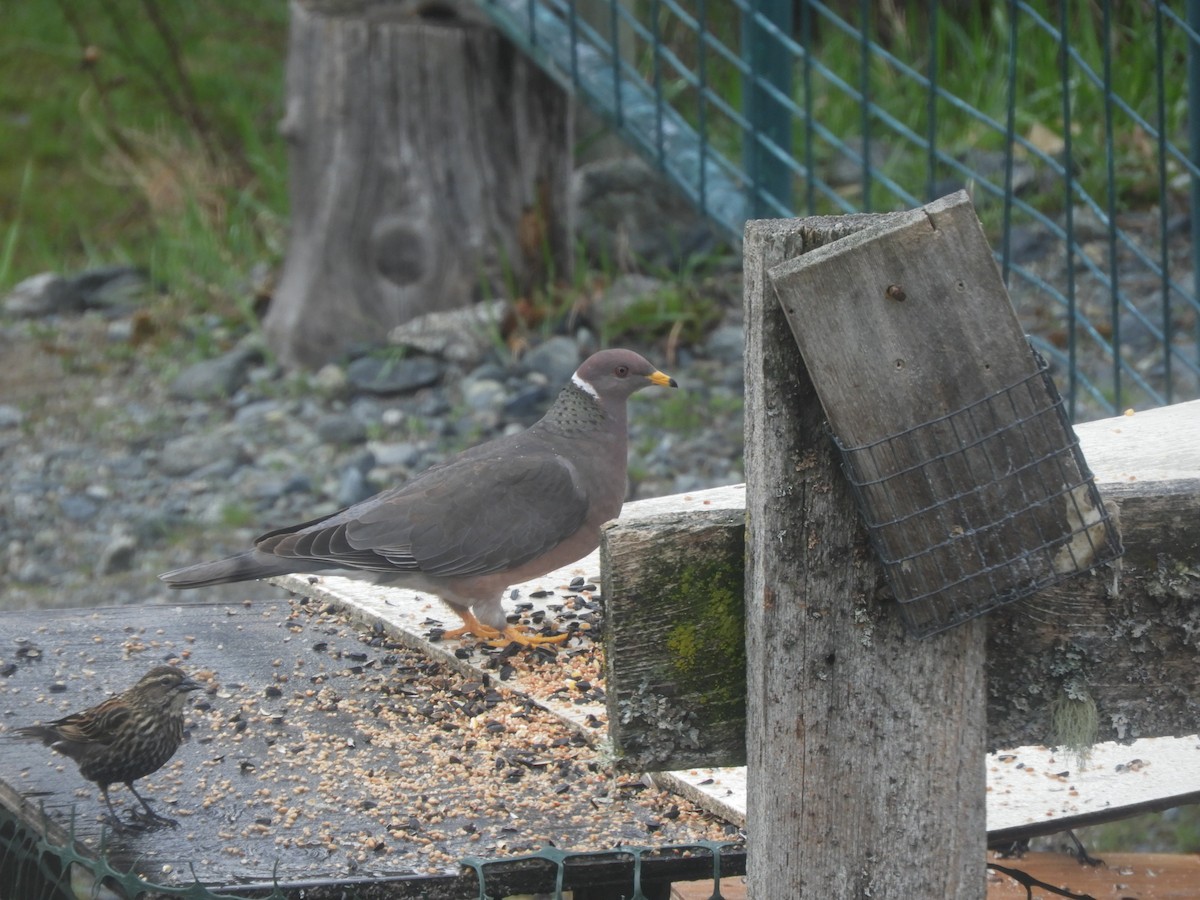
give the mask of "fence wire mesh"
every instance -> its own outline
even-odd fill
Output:
[[[0,898],[7,900],[132,900],[136,898],[184,898],[188,900],[251,900],[250,896],[214,891],[197,881],[183,886],[159,884],[110,860],[103,845],[94,855],[78,847],[74,834],[70,831],[62,841],[55,841],[19,820],[4,806],[0,804]],[[280,890],[254,893],[253,900],[285,900],[290,895]],[[356,896],[353,892],[344,892],[347,900]]]
[[[489,865],[497,863],[509,863],[520,860],[535,860],[547,862],[554,870],[555,886],[552,897],[563,898],[569,869],[572,863],[591,862],[604,858],[621,861],[630,868],[632,881],[630,892],[620,894],[628,900],[648,900],[644,892],[643,861],[649,857],[670,854],[699,852],[710,856],[712,861],[712,893],[709,900],[723,900],[720,885],[723,875],[722,852],[739,845],[733,841],[710,841],[704,840],[691,845],[675,845],[660,848],[627,846],[608,851],[584,852],[570,852],[551,847],[544,848],[535,853],[513,858],[488,860],[474,857],[465,858],[462,864],[475,871],[479,884],[478,900],[500,900],[487,891],[486,870]]]
[[[627,887],[610,889],[631,900],[646,900],[652,884],[646,880],[644,862],[692,856],[711,861],[712,900],[722,900],[721,879],[745,872],[745,849],[741,839],[655,846],[625,846],[599,851],[568,851],[549,846],[528,854],[498,858],[469,857],[462,859],[463,872],[470,872],[474,885],[457,890],[446,885],[446,878],[430,880],[427,892],[410,878],[398,883],[385,878],[330,878],[293,884],[278,882],[233,889],[205,884],[201,869],[193,870],[187,883],[162,884],[130,864],[111,857],[106,841],[95,849],[80,846],[72,827],[65,835],[46,820],[41,829],[24,822],[0,803],[0,899],[5,900],[148,900],[152,898],[194,900],[384,900],[389,897],[450,896],[495,900],[511,894],[510,890],[496,890],[496,879],[511,884],[513,864],[529,863],[532,872],[550,873],[554,888],[536,895],[547,900],[562,900],[573,885],[576,891],[586,886],[589,875],[579,869],[607,862],[621,872]],[[495,870],[498,865],[510,870],[502,875]]]
[[[1073,421],[1200,397],[1200,305],[1193,279],[1200,241],[1200,0],[1178,3],[1042,3],[1003,0],[987,3],[878,4],[853,0],[477,0],[501,29],[602,115],[735,240],[747,218],[895,210],[919,205],[964,186],[970,189],[1023,324],[1051,365]]]
[[[909,631],[918,636],[933,634],[1119,557],[1122,552],[1120,537],[1100,497],[1042,358],[1035,356],[1038,367],[1031,375],[936,419],[857,447],[846,447],[835,438],[869,536],[886,573]]]

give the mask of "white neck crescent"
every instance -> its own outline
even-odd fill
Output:
[[[572,377],[571,382],[577,387],[598,400],[599,396],[598,393],[592,385],[575,373]]]

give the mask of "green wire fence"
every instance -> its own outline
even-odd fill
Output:
[[[105,841],[92,849],[78,843],[73,824],[65,834],[53,827],[34,828],[0,805],[0,898],[7,900],[75,900],[84,896],[96,900],[133,900],[137,898],[200,900],[399,900],[405,898],[498,900],[515,892],[526,896],[534,884],[548,897],[561,899],[573,885],[573,895],[643,900],[662,895],[664,869],[652,870],[655,861],[692,859],[688,880],[712,880],[711,900],[721,900],[721,879],[745,873],[746,849],[742,839],[651,846],[621,846],[599,851],[565,851],[549,845],[528,854],[493,859],[469,857],[462,859],[463,876],[410,877],[331,877],[300,882],[283,880],[223,887],[205,883],[204,863],[198,863],[180,883],[163,884],[146,874],[126,850],[112,855]],[[606,880],[591,884],[603,870]]]
[[[908,208],[966,186],[971,191],[1016,306],[1036,347],[1049,359],[1073,420],[1111,415],[1129,406],[1146,408],[1200,396],[1200,306],[1193,278],[1200,249],[1200,0],[1137,3],[1003,0],[885,4],[847,0],[476,0],[507,35],[598,112],[736,241],[746,219]]]

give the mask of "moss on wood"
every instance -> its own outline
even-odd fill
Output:
[[[724,759],[728,753],[744,754],[745,682],[746,663],[744,639],[744,530],[723,522],[710,528],[691,522],[667,530],[685,532],[686,540],[675,534],[668,553],[645,552],[644,534],[612,552],[617,561],[611,565],[609,589],[609,702],[614,744],[630,768],[651,769],[715,763],[702,755],[717,748]]]

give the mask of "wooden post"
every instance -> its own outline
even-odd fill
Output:
[[[751,221],[745,231],[747,555],[746,561],[748,828],[753,847],[748,864],[749,895],[755,897],[985,897],[984,624],[978,619],[923,641],[907,637],[897,615],[876,599],[882,573],[868,551],[852,498],[824,426],[821,407],[767,273],[778,264],[880,220],[872,215],[825,219]]]
[[[357,343],[380,343],[391,328],[427,312],[465,307],[475,300],[522,293],[570,273],[572,254],[568,202],[572,155],[570,100],[566,92],[488,24],[474,5],[443,0],[437,3],[374,3],[367,0],[293,0],[286,81],[287,109],[280,129],[289,143],[291,230],[280,282],[263,327],[271,345],[287,365],[320,365]]]

